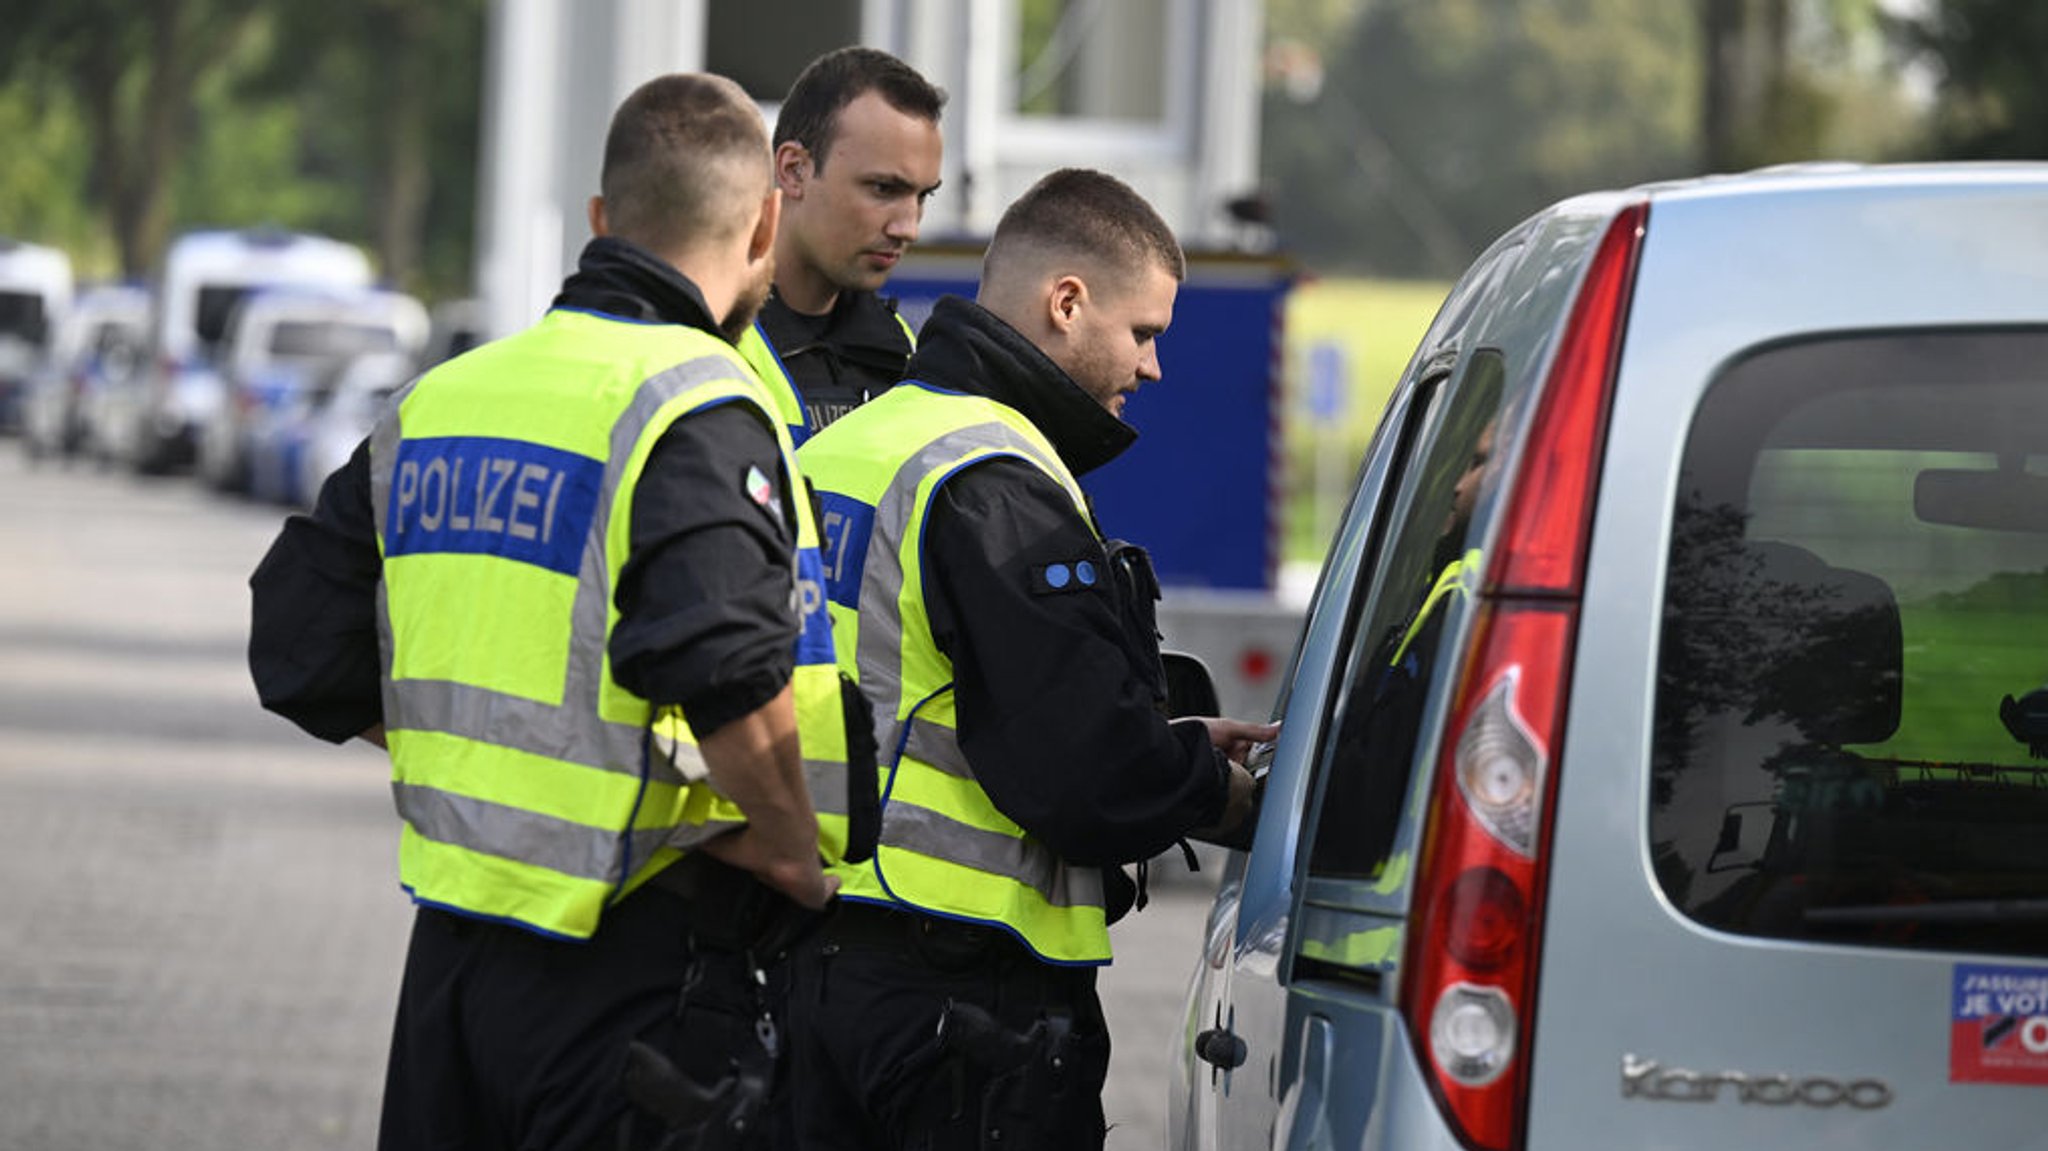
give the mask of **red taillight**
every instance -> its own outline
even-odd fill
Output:
[[[1576,606],[1555,600],[1504,602],[1482,599],[1469,659],[1442,743],[1416,898],[1404,995],[1405,1011],[1447,1111],[1469,1146],[1502,1149],[1517,1145],[1526,1085],[1526,1057],[1542,908],[1544,860],[1556,773],[1552,769],[1562,721],[1562,684],[1568,681]]]
[[[1620,212],[1601,241],[1573,309],[1529,431],[1498,539],[1439,751],[1428,824],[1423,837],[1401,995],[1403,1012],[1448,1120],[1468,1147],[1505,1151],[1524,1142],[1534,998],[1557,771],[1587,541],[1621,332],[1648,209],[1638,203]]]
[[[1639,203],[1621,210],[1604,235],[1574,305],[1530,430],[1501,538],[1509,547],[1491,567],[1488,591],[1497,594],[1577,594],[1583,574],[1587,521],[1602,455],[1613,372],[1619,357],[1622,319],[1629,298],[1648,205]]]

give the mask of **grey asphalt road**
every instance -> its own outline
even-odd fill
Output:
[[[395,878],[396,831],[381,752],[320,744],[258,708],[242,663],[249,601],[245,582],[284,512],[213,496],[187,480],[144,480],[82,468],[29,467],[14,440],[0,440],[0,1103],[0,1151],[183,1151],[187,1149],[365,1149],[373,1147],[385,1045],[411,912]],[[1198,949],[1212,873],[1156,880],[1153,906],[1116,927],[1119,960],[1102,977],[1115,1050],[1106,1100],[1113,1151],[1163,1147],[1166,1083],[1182,993]]]

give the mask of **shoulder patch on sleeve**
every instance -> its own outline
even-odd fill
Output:
[[[1075,559],[1032,566],[1030,570],[1032,593],[1038,595],[1050,595],[1091,590],[1102,580],[1102,569],[1095,558],[1084,555]]]
[[[757,466],[749,465],[741,484],[745,495],[765,511],[780,525],[784,523],[780,494],[774,482]]]

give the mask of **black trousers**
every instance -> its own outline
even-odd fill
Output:
[[[588,942],[549,938],[516,927],[423,907],[416,913],[389,1060],[379,1139],[380,1151],[626,1151],[760,1147],[779,1053],[780,964],[757,967],[753,956],[719,934],[733,929],[732,913],[649,884],[608,910]]]
[[[1103,1146],[1105,1128],[1101,1097],[1111,1047],[1095,988],[1095,968],[1044,964],[1006,931],[842,900],[819,930],[791,954],[787,1008],[791,1043],[787,1125],[777,1131],[777,1146],[788,1151],[931,1151],[983,1148],[1089,1151]]]

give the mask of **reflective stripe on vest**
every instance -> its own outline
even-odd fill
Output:
[[[632,495],[649,452],[674,420],[717,404],[748,403],[777,427],[785,472],[796,476],[793,454],[768,397],[728,346],[705,332],[557,309],[532,329],[444,364],[401,392],[371,437],[373,502],[385,570],[378,594],[386,725],[401,816],[401,880],[420,901],[560,935],[587,937],[604,907],[695,844],[734,825],[740,814],[704,784],[702,759],[687,733],[657,756],[647,752],[653,708],[612,681],[608,659],[615,586],[629,549]],[[821,791],[844,811],[844,738],[828,619],[821,608],[799,637],[798,720],[813,779],[837,775],[836,788]],[[798,499],[798,571],[821,581],[808,500]]]
[[[1442,569],[1422,604],[1418,608],[1389,662],[1389,666],[1400,665],[1409,647],[1434,613],[1443,606],[1446,598],[1454,594],[1461,598],[1469,599],[1476,589],[1479,569],[1484,554],[1480,549],[1472,549],[1450,562]]]
[[[809,438],[808,422],[801,399],[779,356],[767,338],[758,318],[743,334],[736,346],[741,356],[753,369],[775,402],[775,410],[782,421],[793,444],[800,446]]]
[[[1101,963],[1109,958],[1101,874],[1093,867],[1073,867],[996,810],[958,746],[950,664],[933,639],[923,597],[921,540],[931,500],[944,482],[963,469],[998,457],[1024,460],[1056,480],[1087,520],[1085,496],[1048,442],[1017,412],[997,403],[908,380],[820,431],[798,455],[822,497],[828,583],[842,663],[851,667],[875,712],[877,744],[885,774],[882,834],[875,860],[841,872],[847,898],[899,902],[942,916],[996,923],[1014,932],[1040,957],[1056,963]]]
[[[765,330],[758,319],[744,333],[737,345],[740,355],[753,369],[775,402],[775,409],[781,417],[794,444],[800,447],[811,435],[802,400],[779,355],[766,336]],[[913,354],[916,347],[916,337],[906,320],[899,313],[891,312],[892,317],[902,331]]]

